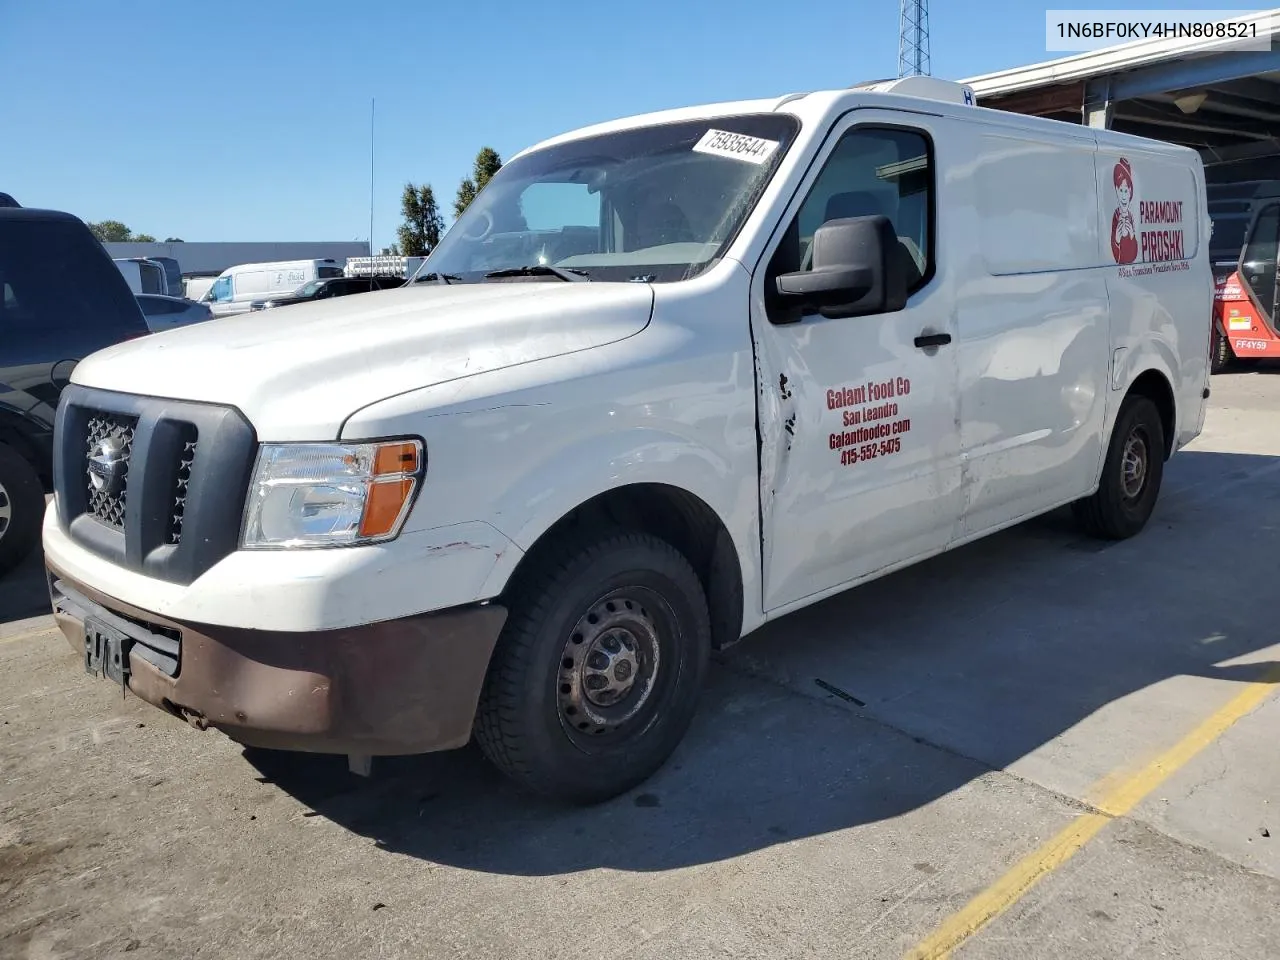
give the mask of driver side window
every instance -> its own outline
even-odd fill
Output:
[[[775,255],[770,276],[812,269],[812,240],[818,228],[830,220],[876,215],[888,216],[899,238],[899,254],[906,262],[909,294],[923,285],[933,273],[933,235],[934,177],[930,142],[923,133],[909,130],[861,127],[846,132],[831,153]]]

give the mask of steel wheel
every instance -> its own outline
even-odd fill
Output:
[[[670,544],[648,534],[616,530],[569,534],[545,545],[542,553],[505,595],[510,615],[499,638],[477,707],[475,735],[483,752],[499,769],[534,791],[577,803],[595,803],[614,797],[647,779],[664,764],[692,722],[712,646],[709,614],[701,583],[688,560]]]
[[[559,719],[568,736],[576,741],[584,737],[594,738],[619,733],[641,713],[655,687],[662,659],[659,626],[647,607],[659,599],[637,589],[624,589],[593,605],[575,626],[562,649],[557,696]]]
[[[1135,536],[1146,524],[1154,509],[1162,481],[1166,444],[1161,413],[1151,398],[1141,395],[1130,395],[1124,400],[1108,443],[1108,449],[1097,488],[1092,495],[1073,503],[1073,511],[1086,533],[1113,541]]]
[[[4,537],[11,524],[12,518],[12,504],[8,493],[3,484],[0,484],[0,540]]]

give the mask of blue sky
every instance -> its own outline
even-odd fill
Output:
[[[599,120],[681,105],[840,86],[897,73],[897,0],[808,0],[802,4],[754,0],[644,0],[640,2],[396,0],[0,0],[0,188],[25,205],[65,209],[87,220],[120,219],[135,231],[190,240],[362,240],[370,234],[370,99],[376,99],[374,244],[392,243],[404,181],[431,182],[448,218],[456,187],[479,147],[490,144],[503,158],[546,136]],[[934,0],[931,11],[932,75],[957,79],[1047,58],[1044,5],[1014,0]],[[1214,7],[1174,1],[1160,7]]]

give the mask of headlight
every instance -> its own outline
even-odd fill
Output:
[[[339,443],[263,444],[259,451],[246,509],[241,545],[246,548],[287,548],[353,545],[385,541],[397,536],[411,507],[422,475],[423,449],[419,440],[399,440],[384,442],[351,444]]]

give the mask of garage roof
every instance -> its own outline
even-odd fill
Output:
[[[1256,161],[1263,156],[1273,165],[1280,152],[1280,8],[1254,13],[1240,19],[1257,25],[1259,33],[1272,39],[1270,51],[1240,50],[1238,41],[1173,38],[1151,38],[967,79],[980,105],[1079,123],[1089,114],[1106,117],[1106,126],[1125,132],[1173,142],[1199,149],[1208,165],[1252,163],[1249,172],[1237,166],[1232,175],[1257,176]]]

